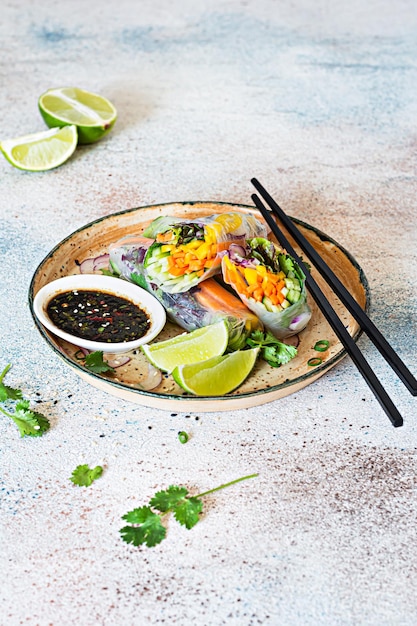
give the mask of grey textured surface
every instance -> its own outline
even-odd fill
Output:
[[[7,382],[22,389],[50,419],[53,427],[42,439],[20,438],[14,425],[1,417],[0,532],[0,618],[2,626],[39,625],[124,626],[150,624],[256,625],[414,626],[417,620],[416,475],[416,404],[364,336],[358,341],[405,417],[404,427],[394,429],[348,358],[304,391],[258,408],[227,413],[173,414],[120,401],[83,383],[45,344],[32,321],[27,303],[28,285],[38,264],[55,244],[88,221],[131,207],[182,200],[213,200],[250,204],[250,177],[257,176],[290,214],[330,234],[356,257],[371,284],[373,319],[416,374],[416,101],[417,16],[414,2],[381,0],[369,2],[212,1],[122,0],[116,3],[15,1],[4,4],[1,22],[0,139],[41,131],[45,127],[37,109],[37,97],[49,87],[74,85],[106,95],[116,106],[120,116],[111,134],[99,144],[81,147],[63,167],[41,174],[24,173],[3,160],[0,166],[2,289],[0,316],[2,366],[13,363]],[[260,477],[209,496],[201,522],[189,532],[170,520],[167,539],[154,549],[132,547],[120,541],[121,516],[173,482],[197,493],[254,471]],[[104,464],[105,473],[90,489],[76,488],[68,478],[79,463]],[[178,443],[177,432],[184,429],[192,435],[186,446]]]

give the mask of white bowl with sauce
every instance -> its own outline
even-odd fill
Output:
[[[153,340],[164,327],[166,320],[165,309],[155,297],[144,289],[135,284],[113,276],[90,274],[64,276],[43,286],[36,294],[33,301],[33,310],[40,323],[52,333],[68,342],[90,351],[102,351],[106,353],[116,353],[127,352]],[[103,311],[90,306],[82,318],[79,312],[89,304],[83,301],[89,291],[92,298],[101,295],[100,302],[96,305],[104,307]],[[130,317],[126,318],[124,312],[117,311],[117,304],[130,309]],[[135,324],[138,326],[135,338],[125,340]],[[116,331],[117,325],[112,321],[116,317],[121,317],[121,329]],[[86,315],[90,315],[101,322],[97,327]],[[54,300],[56,310],[48,312],[48,308]],[[113,326],[115,340],[110,338],[110,328]],[[107,306],[112,306],[112,312],[106,311]],[[67,316],[64,308],[72,311]],[[93,328],[103,329],[93,333]],[[79,332],[80,336],[73,332],[73,328]],[[55,322],[50,316],[57,316]],[[99,338],[107,336],[105,341]],[[60,315],[65,319],[58,319]],[[120,335],[124,335],[124,340]]]

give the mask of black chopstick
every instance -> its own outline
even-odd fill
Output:
[[[302,250],[310,259],[320,273],[326,280],[341,301],[354,317],[387,362],[396,373],[413,396],[417,396],[417,380],[410,371],[386,339],[334,273],[296,226],[255,177],[251,182],[270,207],[272,211],[280,220]]]
[[[273,233],[281,245],[296,261],[306,275],[306,284],[313,298],[343,345],[347,353],[351,358],[374,394],[376,398],[394,426],[398,427],[403,425],[403,418],[367,361],[326,297],[286,237],[279,228],[270,211],[266,209],[262,202],[256,194],[252,194],[252,198],[255,204],[270,227]]]

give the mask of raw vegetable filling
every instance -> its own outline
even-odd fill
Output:
[[[248,242],[248,249],[243,251],[241,256],[233,245],[229,255],[224,256],[223,265],[224,277],[227,283],[232,284],[239,293],[247,298],[263,304],[269,312],[282,311],[298,301],[301,295],[303,276],[298,276],[296,268],[289,265],[289,259],[288,255],[276,251],[271,242],[258,238]]]
[[[307,293],[305,283],[305,275],[294,259],[270,240],[260,237],[248,238],[243,246],[232,244],[222,257],[222,272],[224,281],[232,286],[242,301],[262,322],[267,330],[279,339],[283,339],[299,332],[305,328],[311,317],[311,310],[307,302]]]
[[[85,290],[73,290],[62,292],[53,297],[47,304],[47,314],[56,326],[67,333],[90,340],[110,343],[125,342],[136,340],[145,335],[150,325],[149,315],[137,305],[127,299],[108,292]]]

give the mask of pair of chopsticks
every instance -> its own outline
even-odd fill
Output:
[[[308,257],[344,305],[350,312],[373,343],[413,396],[417,396],[417,380],[409,370],[392,347],[337,277],[292,221],[284,212],[255,177],[251,181],[255,188],[272,210],[267,209],[257,195],[253,193],[252,198],[256,206],[270,227],[277,240],[287,253],[294,258],[306,275],[306,284],[313,298],[354,363],[360,372],[394,426],[397,427],[403,425],[403,418],[367,361],[326,297],[284,234],[280,229],[272,215],[278,218],[288,232],[293,238],[300,248]]]

